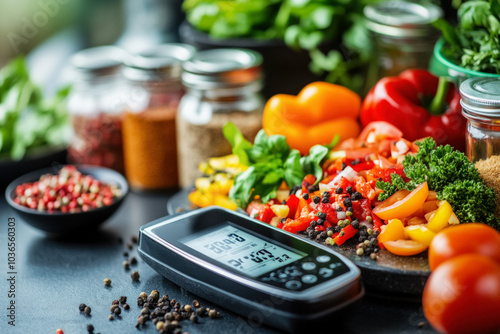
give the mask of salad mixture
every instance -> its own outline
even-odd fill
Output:
[[[237,127],[230,123],[225,125],[223,133],[232,146],[233,154],[227,157],[215,158],[200,167],[208,175],[196,181],[196,189],[188,196],[196,206],[219,205],[233,209],[243,209],[252,217],[271,225],[333,247],[341,246],[348,241],[356,244],[357,255],[368,255],[374,260],[381,248],[397,255],[410,256],[426,251],[437,233],[451,225],[474,222],[482,222],[498,230],[500,226],[499,220],[495,213],[497,206],[495,190],[485,184],[474,164],[461,152],[448,145],[438,145],[435,139],[424,134],[421,138],[410,142],[396,126],[384,121],[369,122],[359,133],[359,128],[352,129],[351,135],[330,135],[312,133],[301,140],[299,119],[319,132],[324,124],[338,125],[340,114],[325,112],[332,98],[341,96],[349,98],[353,107],[348,117],[355,120],[360,107],[360,101],[341,90],[322,86],[305,95],[308,99],[302,99],[301,94],[311,88],[306,87],[297,98],[281,95],[271,98],[265,108],[263,129],[258,134],[253,144],[247,141]],[[278,127],[280,122],[291,126]],[[310,140],[313,135],[322,140]],[[315,108],[308,108],[308,100]],[[320,95],[329,89],[332,93]]]

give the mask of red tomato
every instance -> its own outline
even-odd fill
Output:
[[[475,253],[490,257],[500,265],[500,233],[487,225],[479,223],[470,223],[468,224],[461,224],[456,226],[452,226],[443,230],[434,237],[429,249],[429,264],[432,271],[443,262],[455,256],[470,253]]]
[[[468,333],[492,333],[500,328],[500,318],[497,313],[500,308],[500,266],[490,258],[476,254],[466,254],[451,259],[442,263],[430,276],[424,289],[423,298],[423,308],[425,316],[433,327],[439,331],[451,334]]]
[[[366,141],[371,142],[379,142],[385,139],[389,138],[393,139],[397,139],[402,138],[403,134],[398,128],[391,124],[387,122],[381,121],[377,121],[375,122],[371,122],[368,124],[366,126],[358,137],[359,140],[366,142]]]

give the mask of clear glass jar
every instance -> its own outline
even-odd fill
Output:
[[[97,165],[111,168],[122,173],[124,173],[122,135],[122,119],[123,107],[121,99],[122,88],[120,70],[124,54],[121,49],[111,46],[104,46],[83,50],[74,55],[71,61],[75,75],[72,89],[68,101],[68,107],[73,127],[73,136],[68,151],[68,159],[71,163]]]
[[[466,149],[467,155],[472,162],[486,159],[494,155],[500,155],[500,77],[496,78],[486,77],[478,77],[465,80],[460,86],[462,113],[468,120],[466,132]]]
[[[178,187],[176,132],[176,118],[178,106],[184,91],[181,81],[182,62],[188,60],[196,52],[193,47],[183,44],[165,44],[148,50],[138,55],[130,57],[125,63],[123,73],[128,83],[128,87],[125,92],[125,108],[123,124],[123,132],[125,167],[125,173],[131,187],[136,190],[156,190]]]
[[[437,30],[432,27],[431,23],[443,15],[441,8],[430,3],[419,3],[398,0],[394,1],[386,1],[364,7],[364,14],[367,20],[367,27],[374,41],[378,60],[378,78],[397,75],[406,69],[415,68],[428,69],[429,61],[433,53],[434,44],[439,36]]]
[[[223,156],[231,153],[231,146],[224,136],[222,130],[223,126],[228,122],[233,122],[242,132],[245,137],[252,142],[258,132],[262,127],[262,120],[263,100],[260,93],[262,87],[261,78],[261,71],[262,57],[257,52],[241,49],[216,49],[201,52],[183,65],[184,71],[182,77],[182,81],[187,90],[179,105],[179,115],[177,119],[177,139],[180,186],[185,187],[191,186],[199,175],[199,164],[211,157]]]

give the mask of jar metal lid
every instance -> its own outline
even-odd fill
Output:
[[[175,78],[179,79],[182,71],[182,63],[192,58],[196,52],[196,48],[187,44],[177,43],[169,43],[160,45],[144,50],[138,54],[129,56],[125,59],[123,73],[127,79],[137,81],[145,81],[171,79]]]
[[[114,46],[102,46],[100,47],[91,48],[80,51],[71,57],[71,63],[78,76],[83,79],[89,79],[116,74],[120,69],[124,58],[126,54],[125,51],[118,47]]]
[[[260,81],[261,77],[261,72],[262,56],[257,52],[245,49],[213,49],[197,53],[192,59],[183,64],[184,71],[182,75],[182,81],[185,86],[200,89],[209,89],[241,86]]]
[[[482,116],[491,117],[495,118],[500,117],[500,77],[474,77],[466,80],[460,85],[461,105],[467,112]]]
[[[434,29],[430,23],[443,16],[443,11],[439,6],[429,3],[416,3],[405,1],[397,0],[395,1],[388,1],[366,6],[364,9],[364,16],[368,19],[367,28],[376,33],[383,35],[395,37],[421,37],[428,36]]]

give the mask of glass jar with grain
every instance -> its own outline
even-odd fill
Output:
[[[115,46],[102,46],[81,51],[74,55],[71,60],[72,69],[74,74],[72,90],[68,99],[68,107],[73,127],[73,136],[68,151],[68,159],[71,163],[97,165],[111,168],[122,173],[124,173],[122,134],[122,126],[123,106],[121,96],[123,88],[120,72],[125,52]]]
[[[375,3],[364,7],[364,15],[366,19],[366,26],[374,43],[376,58],[378,62],[378,78],[397,75],[404,70],[412,68],[420,68],[427,69],[432,55],[435,42],[440,35],[431,23],[444,15],[440,7],[431,3],[400,0],[391,0]]]
[[[466,149],[467,155],[472,162],[487,159],[491,157],[500,155],[500,77],[496,78],[490,77],[477,77],[468,79],[460,85],[461,102],[463,115],[467,118],[466,139]]]
[[[262,59],[261,55],[253,51],[242,49],[214,49],[197,53],[192,59],[183,64],[182,82],[186,88],[186,92],[179,106],[179,115],[177,119],[177,139],[180,186],[185,187],[191,186],[200,173],[198,169],[199,164],[211,157],[223,156],[231,153],[231,146],[224,136],[222,130],[224,125],[229,121],[234,123],[248,140],[253,141],[257,133],[262,127],[262,118],[263,100],[260,94],[262,85],[261,78],[261,69]]]
[[[175,121],[179,102],[184,93],[184,89],[181,83],[182,62],[190,59],[195,52],[194,48],[188,45],[171,43],[158,46],[128,58],[125,63],[123,73],[128,83],[125,99],[126,103],[123,125],[123,133],[125,168],[125,173],[131,187],[136,190],[157,190],[178,187],[176,131]]]

